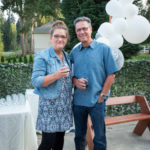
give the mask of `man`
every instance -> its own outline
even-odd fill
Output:
[[[86,17],[79,17],[74,21],[75,29],[78,38],[81,43],[72,50],[70,56],[74,67],[74,73],[73,82],[75,86],[74,97],[74,104],[73,109],[75,125],[75,144],[76,150],[85,150],[85,141],[87,126],[87,120],[89,114],[92,121],[95,136],[93,141],[94,143],[94,150],[106,150],[105,121],[104,123],[105,111],[105,101],[108,97],[110,92],[109,91],[115,78],[115,74],[118,70],[112,55],[109,47],[104,44],[97,42],[91,38],[92,31],[91,20]]]

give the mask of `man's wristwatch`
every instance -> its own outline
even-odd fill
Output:
[[[101,92],[100,97],[103,99],[107,98],[106,97],[106,95],[102,93]]]

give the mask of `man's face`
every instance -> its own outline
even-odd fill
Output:
[[[92,27],[89,27],[89,25],[87,21],[80,21],[76,23],[75,28],[77,36],[79,40],[80,41],[84,44],[85,43],[86,44],[90,44],[92,40],[91,37],[92,31]]]

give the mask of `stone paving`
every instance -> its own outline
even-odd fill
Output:
[[[133,130],[136,124],[136,122],[133,122],[129,123],[119,124],[117,125],[107,126],[106,130],[107,140],[108,145],[107,150],[150,150],[150,132],[147,128],[146,130],[142,136],[138,136],[132,133]],[[74,133],[70,132],[71,133],[66,133],[65,138],[64,149],[62,150],[75,150],[74,143]],[[41,136],[39,133],[38,135],[38,142],[39,144],[41,140]],[[85,149],[88,150],[88,148]]]

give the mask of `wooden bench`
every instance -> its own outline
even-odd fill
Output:
[[[110,98],[106,101],[106,105],[107,107],[109,106],[125,104],[138,103],[139,103],[141,110],[141,111],[142,112],[133,114],[118,116],[110,117],[106,117],[105,120],[105,124],[107,125],[111,125],[123,123],[135,121],[138,121],[133,131],[133,133],[137,134],[137,135],[141,136],[147,127],[149,128],[149,132],[150,130],[150,108],[146,99],[144,96],[125,96],[121,97],[116,97]],[[93,139],[94,135],[92,125],[92,123],[89,117],[88,119],[88,125],[86,137],[86,141],[89,150],[93,150]]]

